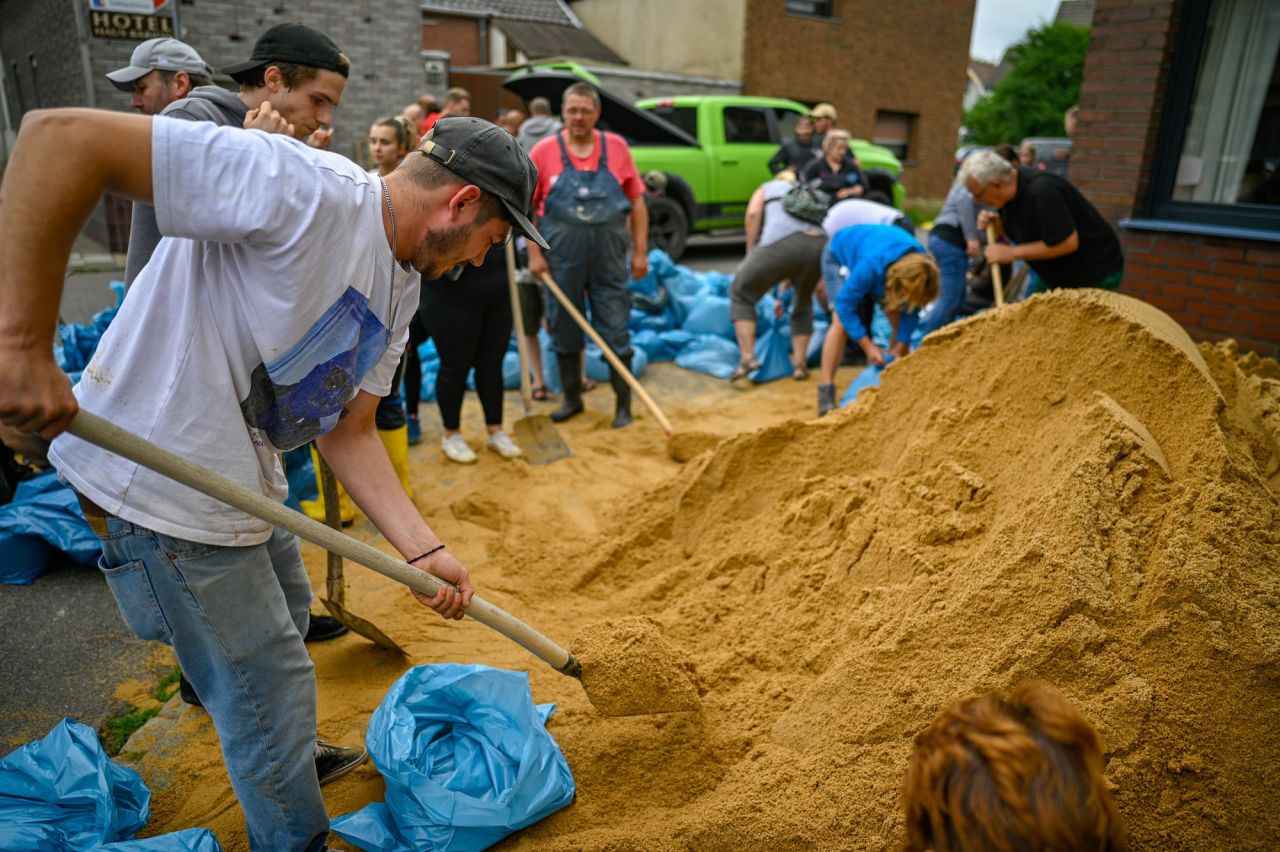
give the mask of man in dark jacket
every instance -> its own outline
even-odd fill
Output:
[[[794,138],[784,141],[768,163],[771,174],[777,174],[787,168],[794,168],[797,175],[815,156],[813,144],[814,126],[812,120],[807,116],[801,116],[795,123]]]

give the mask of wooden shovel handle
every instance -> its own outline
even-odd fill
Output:
[[[82,408],[67,429],[71,434],[173,479],[207,496],[212,497],[323,548],[371,569],[425,595],[432,596],[446,583],[432,575],[290,509],[221,475],[130,433]],[[579,673],[577,661],[568,651],[520,620],[478,596],[474,596],[464,613],[507,637],[563,673],[575,676]]]
[[[524,335],[522,310],[519,299],[515,250],[513,241],[508,241],[505,247],[506,263],[514,328],[520,365],[520,386],[523,409],[526,418],[532,414],[532,392],[529,375],[529,354],[527,350],[528,345]]]
[[[674,428],[657,404],[635,377],[630,370],[613,351],[590,324],[578,309],[574,306],[548,273],[542,273],[542,280],[557,299],[575,321],[600,349],[604,356],[628,384],[659,423],[669,437],[674,435]]]
[[[991,268],[996,308],[1005,305],[1002,267],[997,263],[992,263]],[[993,224],[988,224],[986,231],[989,246],[995,244],[997,240],[995,228]]]
[[[341,514],[337,478],[317,448],[314,455],[321,484],[321,496],[324,506],[325,522],[328,527],[334,530],[341,530]],[[328,598],[341,607],[345,605],[345,592],[342,557],[330,550],[327,555],[327,572],[326,589]]]

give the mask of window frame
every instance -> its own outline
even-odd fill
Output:
[[[1280,206],[1241,203],[1229,204],[1178,200],[1173,197],[1174,185],[1194,98],[1197,78],[1206,53],[1207,26],[1213,0],[1185,0],[1171,63],[1168,83],[1149,175],[1150,180],[1142,209],[1143,215],[1153,220],[1179,223],[1189,229],[1201,226],[1217,230],[1226,229],[1254,231],[1280,232]]]
[[[803,11],[792,9],[789,0],[784,0],[784,11],[786,15],[821,21],[835,21],[835,4],[834,0],[809,0],[809,2],[825,4],[826,12]]]

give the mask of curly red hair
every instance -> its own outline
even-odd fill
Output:
[[[1124,825],[1102,776],[1102,754],[1098,736],[1084,716],[1054,687],[1044,682],[1027,682],[1006,693],[997,692],[953,704],[916,737],[903,791],[908,852],[1015,852],[1087,850],[1094,852],[1123,852],[1128,848]]]

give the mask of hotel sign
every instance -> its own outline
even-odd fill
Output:
[[[123,39],[139,41],[160,37],[169,37],[173,35],[171,16],[163,15],[153,15],[89,10],[90,30],[93,37],[111,39]]]

